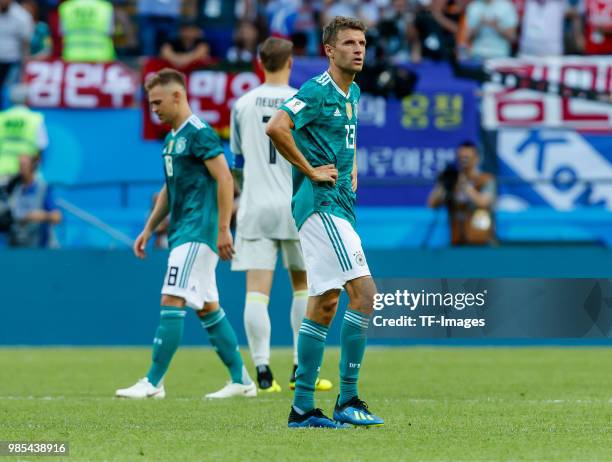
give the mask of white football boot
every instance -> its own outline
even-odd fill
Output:
[[[222,389],[216,392],[207,394],[206,393],[205,398],[210,399],[217,399],[235,397],[257,397],[257,388],[254,382],[249,383],[251,384],[245,385],[236,383],[228,382]]]
[[[141,379],[134,385],[128,388],[116,390],[115,396],[120,398],[143,399],[147,398],[160,399],[165,398],[165,390],[163,384],[158,387],[153,386],[146,377]]]

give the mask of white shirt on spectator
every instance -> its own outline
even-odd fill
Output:
[[[381,7],[377,3],[376,1],[371,1],[367,2],[363,2],[360,6],[358,12],[359,17],[367,23],[371,24],[375,24],[379,22],[381,16],[380,11]]]
[[[521,55],[544,57],[545,56],[559,56],[563,54],[563,32],[565,12],[569,7],[567,0],[525,0],[525,7],[522,22],[522,28],[519,49]]]
[[[349,17],[353,18],[357,17],[356,9],[352,0],[340,0],[330,6],[325,13],[325,15],[328,21],[332,20],[334,17],[339,16]]]
[[[510,56],[511,48],[511,43],[492,27],[485,25],[480,25],[483,20],[495,20],[501,29],[508,29],[516,27],[518,23],[518,17],[514,6],[509,0],[492,0],[489,2],[482,0],[476,0],[469,4],[467,11],[467,25],[469,30],[474,30],[480,28],[472,42],[471,52],[474,57],[486,59],[488,58],[505,57]]]
[[[27,41],[28,45],[33,33],[33,23],[32,18],[28,12],[15,1],[13,1],[5,14],[0,13],[0,62],[5,63],[18,63],[23,59],[23,43]]]

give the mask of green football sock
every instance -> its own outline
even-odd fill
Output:
[[[340,373],[340,391],[339,404],[344,404],[352,398],[358,396],[358,391],[357,384],[360,370],[365,351],[367,338],[367,330],[369,322],[369,316],[357,311],[347,308],[345,314],[341,328],[341,344]]]
[[[222,308],[218,310],[214,311],[208,313],[201,318],[201,323],[208,333],[210,340],[218,355],[229,371],[233,383],[246,384],[250,384],[251,380],[245,368],[240,354],[236,335]]]
[[[166,373],[173,356],[179,346],[183,332],[184,320],[186,313],[185,309],[171,306],[161,306],[161,312],[160,323],[157,329],[153,343],[152,364],[147,376],[150,383],[157,387]]]
[[[298,412],[304,413],[314,409],[314,394],[316,382],[323,357],[328,327],[322,325],[308,319],[304,318],[299,331],[297,344],[298,354],[298,367],[296,373],[296,379],[293,406]]]

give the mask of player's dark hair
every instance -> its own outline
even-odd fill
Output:
[[[348,17],[336,16],[326,25],[323,31],[323,36],[322,40],[324,44],[334,45],[337,39],[338,33],[342,30],[348,29],[359,30],[365,33],[367,29],[366,25],[361,21],[357,19]]]
[[[291,41],[276,37],[268,37],[261,45],[259,49],[259,57],[265,70],[269,72],[276,72],[282,69],[292,54],[293,50],[293,44]]]
[[[186,79],[184,74],[174,69],[169,68],[165,68],[148,77],[145,83],[145,87],[146,91],[150,91],[154,87],[159,85],[163,86],[172,83],[176,83],[183,87],[186,91]]]
[[[470,148],[476,150],[474,151],[478,151],[478,147],[477,146],[473,141],[469,140],[465,140],[458,145],[457,149],[464,148]]]

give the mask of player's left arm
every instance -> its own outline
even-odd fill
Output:
[[[224,260],[228,260],[232,258],[234,252],[232,242],[232,238],[230,230],[230,223],[233,205],[234,185],[234,181],[226,160],[223,147],[219,138],[215,131],[209,126],[205,124],[206,126],[198,131],[193,144],[192,153],[196,158],[201,160],[211,175],[217,181],[218,221],[218,230],[217,247],[220,258]]]
[[[230,228],[230,222],[232,214],[234,191],[234,185],[233,178],[224,155],[219,155],[204,161],[206,167],[217,183],[217,190],[218,212],[219,227],[217,244],[219,255],[223,260],[227,260],[231,259],[234,253]]]
[[[353,166],[351,174],[351,178],[352,188],[353,192],[356,192],[358,185],[358,173],[357,160],[357,156],[356,145],[355,147],[355,151],[354,155]]]
[[[357,153],[357,140],[355,136],[355,145],[354,152],[353,167],[351,173],[351,183],[353,192],[357,192],[358,182],[358,176]],[[359,103],[360,93],[359,86],[355,85],[358,91],[357,106]],[[356,114],[356,120],[357,118],[357,112]],[[357,127],[357,122],[356,125]]]

